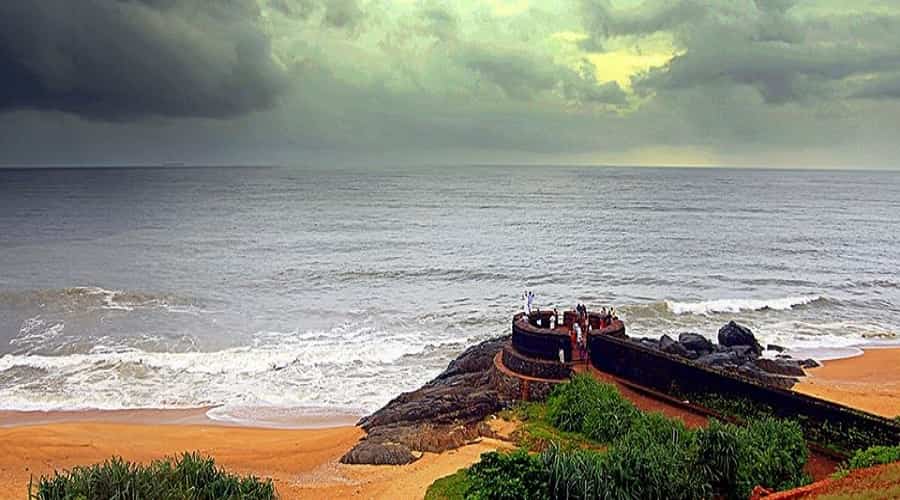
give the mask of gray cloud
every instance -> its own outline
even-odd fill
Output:
[[[174,117],[228,117],[271,106],[285,85],[283,70],[273,61],[268,38],[258,27],[259,8],[255,0],[82,0],[75,5],[67,0],[29,0],[0,2],[0,109],[32,108],[73,113],[89,119],[110,120],[128,120],[151,115]]]
[[[888,75],[867,81],[860,86],[862,87],[853,93],[853,97],[868,99],[900,99],[900,73]]]
[[[520,100],[534,100],[541,92],[556,92],[567,101],[582,104],[606,104],[623,107],[627,102],[626,95],[616,82],[597,84],[596,69],[591,63],[584,61],[580,72],[539,58],[522,51],[506,50],[478,45],[469,45],[458,54],[458,58],[466,68],[474,71],[487,81],[496,85],[510,98]]]
[[[76,10],[66,0],[0,2],[0,162],[152,162],[156,161],[300,163],[341,158],[364,160],[403,158],[410,162],[555,161],[688,163],[692,161],[766,164],[766,160],[897,165],[900,106],[900,8],[890,1],[868,0],[852,9],[839,0],[652,0],[624,2],[572,0],[487,3],[475,0],[82,0]],[[613,82],[631,76],[630,87]]]
[[[836,95],[846,86],[837,83],[854,76],[900,69],[900,52],[896,48],[899,41],[896,33],[880,39],[872,37],[865,44],[859,43],[879,28],[890,26],[900,29],[895,15],[833,15],[823,18],[804,18],[791,12],[797,2],[790,0],[757,0],[753,2],[702,2],[698,0],[665,1],[651,0],[631,9],[615,10],[604,0],[583,0],[581,4],[592,40],[587,44],[600,47],[611,37],[637,36],[660,32],[670,33],[683,52],[666,65],[635,78],[636,87],[646,93],[726,85],[745,85],[756,89],[767,104],[776,104]]]

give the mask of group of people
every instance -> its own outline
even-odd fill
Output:
[[[585,335],[586,332],[591,332],[593,328],[587,306],[579,303],[575,306],[576,320],[572,327],[572,333],[573,345],[578,349],[582,359],[587,356],[587,349]],[[618,320],[617,314],[614,307],[608,307],[603,306],[599,313],[599,328],[605,328]]]
[[[531,314],[535,295],[532,291],[526,289],[523,293],[524,311],[527,316]]]
[[[616,309],[612,307],[602,307],[599,312],[593,315],[595,321],[592,323],[588,308],[585,304],[579,303],[574,308],[576,317],[569,330],[573,346],[578,351],[580,360],[587,357],[587,351],[586,334],[591,332],[594,327],[605,328],[618,320]],[[536,314],[535,322],[538,327],[548,327],[554,329],[561,325],[558,309],[554,308],[553,313],[546,318],[534,307],[535,292],[526,289],[522,295],[524,312],[526,317]],[[543,325],[544,319],[548,319],[549,325]],[[599,315],[599,322],[595,320]]]

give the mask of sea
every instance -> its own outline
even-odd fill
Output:
[[[695,331],[715,340],[718,329],[732,319],[750,327],[764,344],[778,344],[798,356],[825,359],[857,355],[861,346],[900,345],[900,176],[899,172],[447,165],[421,167],[89,168],[0,170],[0,410],[152,409],[209,407],[208,416],[218,420],[265,425],[311,414],[365,414],[436,376],[456,355],[477,342],[509,333],[512,315],[522,308],[522,291],[533,290],[539,308],[616,307],[631,336],[652,337]]]

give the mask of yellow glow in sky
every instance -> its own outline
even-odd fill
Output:
[[[675,54],[662,53],[642,54],[626,51],[617,51],[604,53],[591,53],[586,55],[587,59],[597,67],[597,80],[601,82],[614,80],[625,89],[631,89],[631,77],[639,73],[655,67],[663,66],[673,58]]]

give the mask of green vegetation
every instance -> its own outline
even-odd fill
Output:
[[[547,473],[538,457],[529,454],[524,450],[520,449],[514,452],[508,453],[489,452],[481,455],[481,461],[475,464],[469,469],[468,476],[470,485],[465,498],[481,500],[529,500],[546,498],[547,484]]]
[[[724,416],[740,418],[741,419],[758,419],[776,416],[774,408],[769,405],[751,400],[743,397],[727,397],[714,393],[705,393],[701,394],[692,394],[682,397],[691,402],[712,410]]]
[[[264,481],[252,476],[242,478],[228,473],[216,466],[213,459],[203,457],[195,453],[186,453],[176,459],[157,460],[146,466],[115,457],[103,463],[85,467],[77,467],[63,474],[56,472],[53,477],[42,476],[37,483],[29,485],[29,499],[34,500],[76,500],[135,499],[154,498],[176,500],[237,499],[246,500],[276,499],[275,488],[270,479]]]
[[[878,435],[867,429],[850,426],[840,423],[810,419],[804,415],[798,415],[796,419],[807,439],[829,448],[837,452],[849,454],[877,443],[883,442],[884,436]],[[727,397],[713,393],[704,394],[679,394],[682,398],[710,409],[724,416],[743,420],[768,418],[777,416],[777,412],[772,406],[741,397]]]
[[[553,425],[548,416],[548,405],[532,402],[522,402],[506,412],[505,418],[519,420],[522,425],[515,435],[518,446],[534,451],[541,451],[551,444],[556,443],[568,447],[574,447],[600,449],[605,449],[604,445],[585,436],[580,431],[563,431]]]
[[[529,404],[519,408],[516,414],[524,417],[526,434],[540,433],[542,446],[540,455],[528,455],[523,449],[512,453],[489,453],[464,476],[452,479],[453,488],[442,483],[443,490],[452,489],[457,496],[448,495],[433,498],[497,499],[514,498],[651,498],[694,499],[718,497],[727,498],[747,498],[756,484],[778,489],[790,488],[810,480],[802,471],[809,455],[800,426],[796,423],[768,417],[750,421],[744,427],[712,421],[708,428],[695,431],[686,428],[682,422],[657,413],[640,413],[612,387],[588,377],[575,377],[572,383],[561,385],[551,393],[546,405]],[[597,450],[599,442],[607,443],[607,450]]]
[[[896,446],[874,446],[864,450],[860,450],[855,453],[848,462],[847,466],[851,470],[896,462],[900,462],[900,445]]]
[[[640,414],[633,404],[622,396],[613,385],[599,383],[587,374],[575,375],[570,383],[557,385],[547,400],[547,418],[557,428],[565,431],[578,432],[595,441],[610,443],[626,434]]]
[[[468,479],[468,469],[462,469],[453,474],[437,480],[426,490],[425,500],[464,500],[466,493],[470,486]]]

